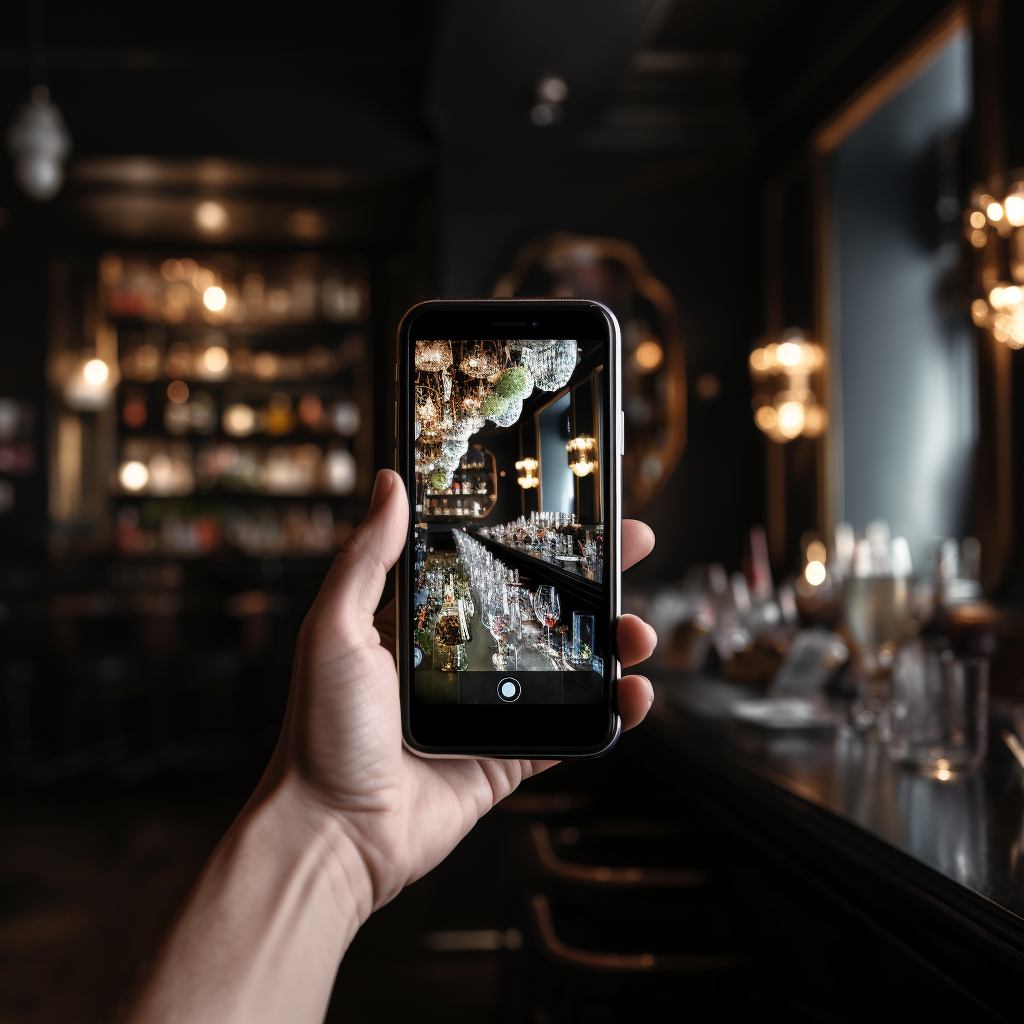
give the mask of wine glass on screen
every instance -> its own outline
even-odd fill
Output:
[[[507,592],[509,603],[509,610],[506,639],[509,646],[513,651],[515,662],[515,668],[518,669],[518,656],[523,643],[523,613],[520,601],[520,587],[516,586],[510,586]]]
[[[549,650],[553,651],[551,640],[551,628],[557,624],[560,618],[560,599],[557,590],[552,585],[543,585],[537,588],[535,603],[535,610],[539,618],[547,628],[547,645]]]
[[[489,596],[491,622],[489,628],[496,642],[498,649],[496,658],[504,659],[505,643],[511,617],[507,590],[504,586],[500,585],[494,588]]]
[[[491,634],[497,644],[497,638],[494,623],[495,603],[493,599],[493,593],[489,591],[485,591],[482,596],[480,612],[483,625]]]

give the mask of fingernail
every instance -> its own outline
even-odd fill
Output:
[[[376,477],[370,501],[370,508],[374,510],[378,509],[384,504],[393,485],[390,472],[383,470],[379,470]]]

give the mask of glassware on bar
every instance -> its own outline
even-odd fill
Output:
[[[572,616],[572,660],[577,666],[582,665],[589,667],[593,656],[595,621],[594,615],[573,611]]]
[[[551,641],[551,628],[559,622],[561,611],[560,598],[556,588],[550,585],[542,585],[537,588],[535,603],[535,610],[540,620],[547,628],[547,648],[553,655],[554,651]]]
[[[914,617],[913,584],[909,546],[904,538],[889,539],[888,526],[880,520],[868,525],[865,537],[856,542],[851,563],[851,574],[844,582],[844,619],[849,630],[860,649],[863,665],[862,677],[858,683],[858,694],[851,707],[849,724],[872,739],[879,739],[885,708],[890,698],[892,661],[899,645],[907,639],[907,627]]]
[[[888,754],[894,760],[916,767],[922,774],[948,782],[980,765],[987,750],[989,660],[981,657],[960,658],[935,643],[918,640],[902,649],[895,660],[893,674],[893,698],[890,708]]]

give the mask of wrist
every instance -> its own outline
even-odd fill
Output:
[[[314,886],[323,886],[323,897],[330,896],[332,914],[348,923],[343,943],[346,947],[373,909],[374,895],[372,876],[359,849],[336,812],[324,807],[308,790],[303,781],[287,772],[277,783],[251,810],[251,827],[256,835],[276,844],[284,841],[283,848],[291,850],[292,869]]]

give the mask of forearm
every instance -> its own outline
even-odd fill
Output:
[[[372,904],[371,885],[364,866],[337,823],[303,801],[294,785],[285,781],[248,806],[215,850],[136,994],[125,1019],[130,1024],[177,1022],[315,1022],[322,1021],[340,959]]]

